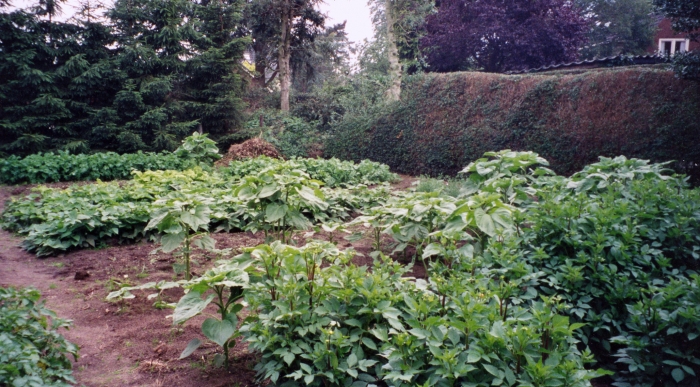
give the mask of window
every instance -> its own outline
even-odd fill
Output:
[[[671,56],[675,54],[688,51],[689,39],[659,39],[659,53],[666,56]]]

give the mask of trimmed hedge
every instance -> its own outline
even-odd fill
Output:
[[[700,177],[700,172],[695,164],[700,164],[700,88],[697,83],[676,79],[671,71],[649,68],[626,68],[618,70],[606,69],[577,74],[507,75],[466,72],[418,75],[407,78],[400,102],[390,105],[379,115],[347,116],[334,126],[334,135],[325,146],[327,156],[355,160],[369,159],[387,164],[395,171],[415,175],[452,175],[487,151],[506,149],[535,151],[550,161],[553,169],[559,174],[568,175],[597,160],[599,156],[613,157],[620,155],[658,161],[676,160],[675,167],[677,171]]]

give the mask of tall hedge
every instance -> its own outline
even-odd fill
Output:
[[[550,161],[557,173],[568,175],[603,156],[622,155],[658,161],[676,160],[675,169],[700,178],[700,169],[694,164],[700,164],[700,83],[675,79],[672,71],[650,68],[627,68],[595,70],[578,74],[508,75],[466,72],[415,75],[407,79],[400,102],[387,106],[381,113],[362,116],[347,116],[335,126],[334,135],[326,145],[326,155],[355,160],[367,158],[388,164],[395,171],[412,174],[448,175],[454,174],[487,151],[506,149],[535,151]]]

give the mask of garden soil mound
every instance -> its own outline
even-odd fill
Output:
[[[257,157],[262,155],[279,159],[283,158],[281,155],[273,145],[260,138],[256,137],[239,144],[235,144],[230,147],[227,153],[220,160],[216,162],[216,166],[228,166],[230,161]]]

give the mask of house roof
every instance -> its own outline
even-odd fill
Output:
[[[541,72],[562,69],[570,69],[580,67],[589,68],[634,65],[666,63],[668,62],[668,58],[658,55],[641,55],[635,56],[620,55],[616,56],[601,58],[597,58],[575,62],[571,62],[554,64],[531,69],[524,69],[505,72],[508,74],[520,74]]]

